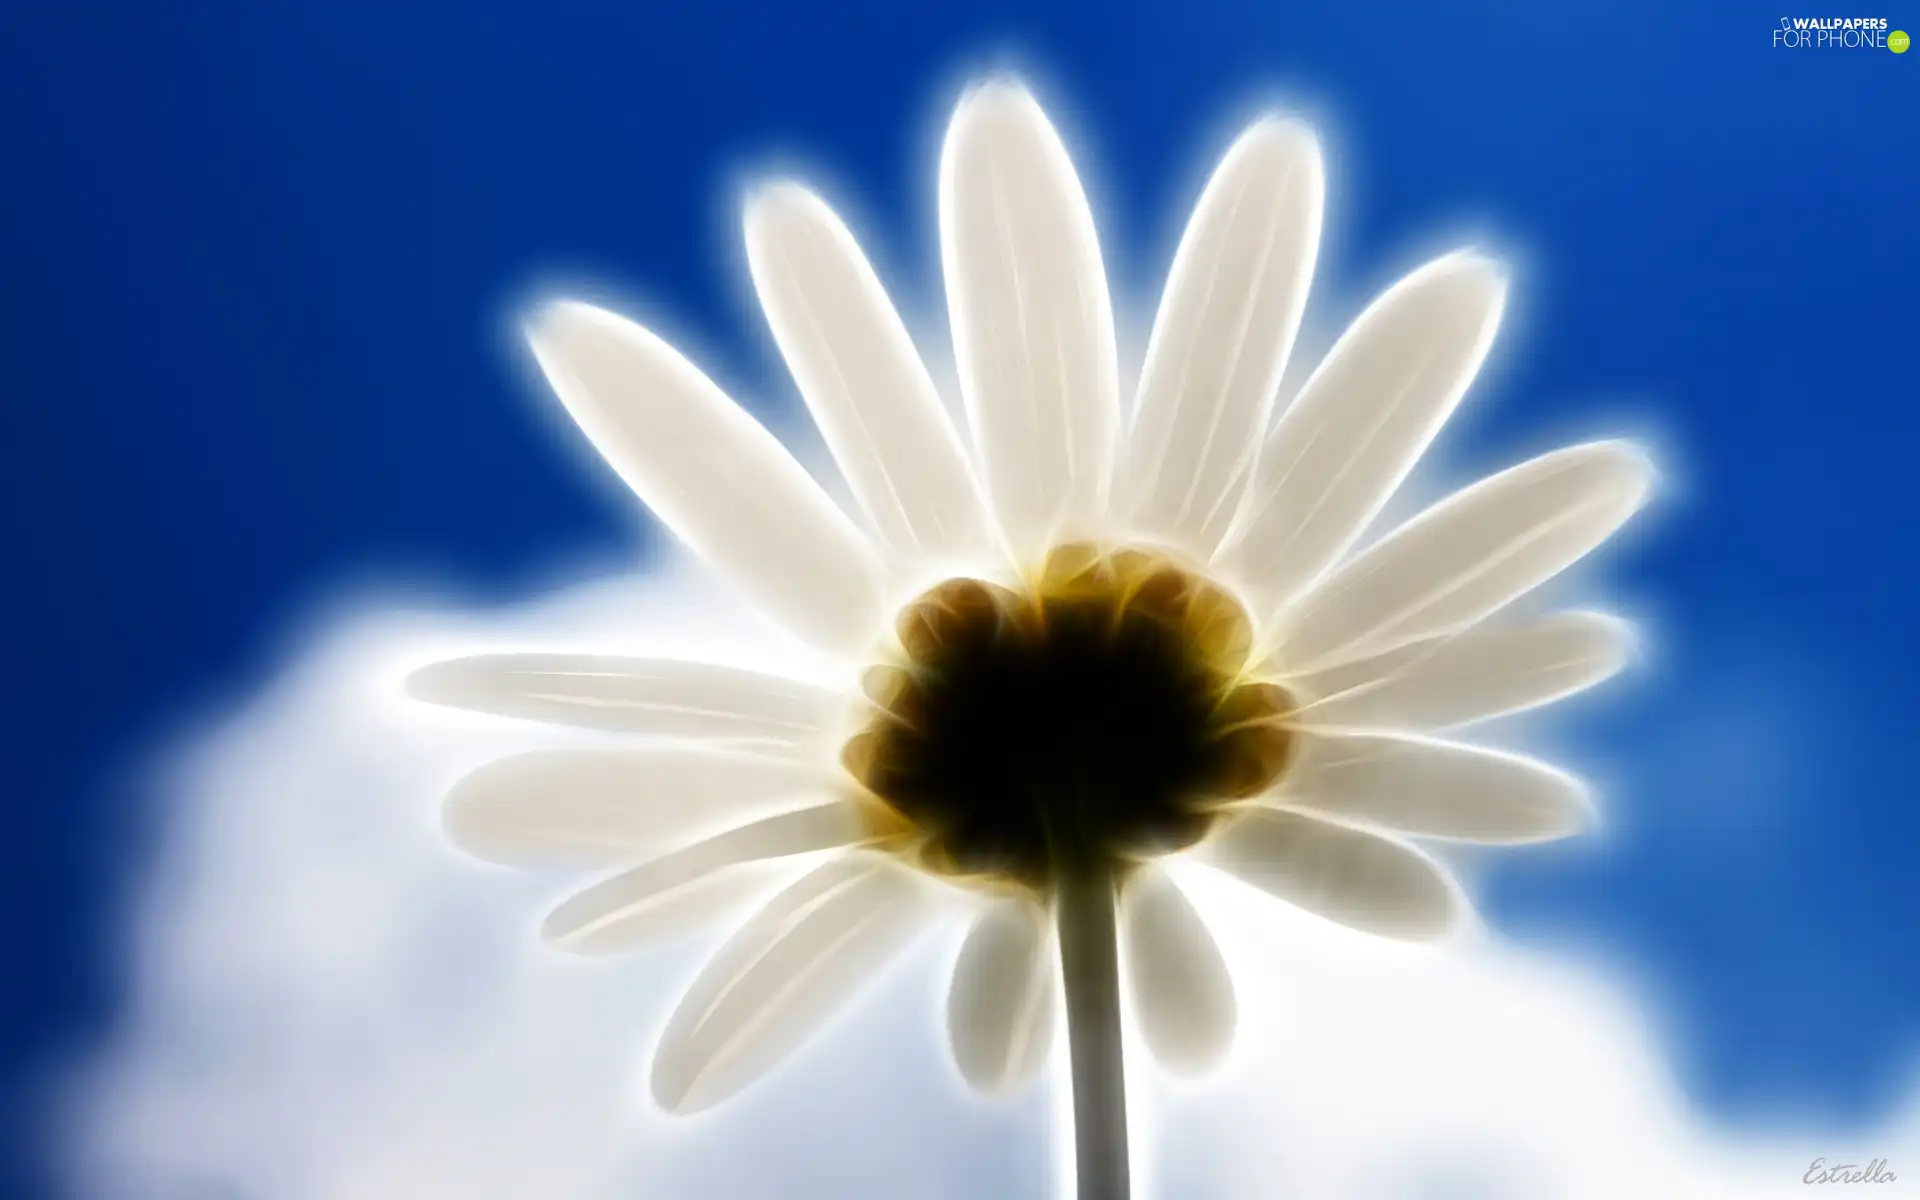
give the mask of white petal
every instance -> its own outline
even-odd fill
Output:
[[[1199,852],[1204,861],[1305,910],[1354,929],[1401,939],[1424,940],[1439,937],[1453,927],[1464,907],[1456,889],[1437,863],[1402,842],[1364,830],[1349,828],[1298,813],[1254,808],[1247,810]]]
[[[1474,484],[1433,506],[1339,568],[1280,620],[1286,636],[1280,654],[1292,671],[1306,673],[1468,627],[1559,572],[1604,542],[1647,498],[1654,474],[1646,457],[1628,442],[1582,444],[1544,455]]]
[[[931,907],[922,883],[890,860],[856,852],[824,865],[778,895],[725,945],[693,984],[668,1023],[652,1071],[652,1089],[657,1101],[669,1111],[694,1112],[722,1101],[768,1071],[836,1013],[843,1011],[861,987],[925,925]]]
[[[1303,735],[1300,755],[1275,803],[1408,834],[1489,843],[1515,843],[1550,840],[1578,833],[1590,822],[1591,806],[1584,787],[1576,778],[1538,761],[1482,747],[1390,734]]]
[[[540,751],[503,759],[476,770],[457,783],[446,799],[443,815],[449,836],[466,852],[497,862],[620,863],[715,828],[805,804],[831,793],[832,777],[823,766],[704,750],[662,747],[657,749]]]
[[[1310,129],[1293,122],[1268,117],[1241,135],[1209,181],[1177,251],[1146,355],[1124,468],[1115,485],[1128,491],[1133,522],[1205,559],[1220,542],[1259,443],[1299,325],[1316,259],[1324,199],[1324,170],[1319,146]]]
[[[479,712],[636,734],[798,745],[818,737],[831,724],[842,701],[830,691],[801,682],[725,666],[685,661],[563,654],[503,654],[468,657],[431,664],[408,676],[406,691],[420,700]]]
[[[1163,870],[1149,865],[1127,881],[1122,901],[1122,930],[1133,1013],[1147,1044],[1162,1065],[1179,1074],[1198,1074],[1218,1064],[1231,1044],[1237,1016],[1233,983],[1216,942],[1189,899]]]
[[[614,314],[578,302],[562,301],[546,304],[526,331],[537,360],[571,415],[621,477],[676,536],[728,578],[748,600],[801,636],[826,649],[863,655],[883,627],[881,570],[869,544],[777,440],[677,352],[649,331]]]
[[[972,89],[960,102],[944,143],[940,180],[940,220],[943,267],[961,386],[996,514],[1017,555],[1034,559],[1061,525],[1101,516],[1108,496],[1118,425],[1117,369],[1110,301],[1091,211],[1063,144],[1030,94],[1016,84],[995,81]]]
[[[1288,681],[1288,689],[1305,702],[1291,719],[1306,728],[1410,731],[1441,730],[1543,705],[1593,686],[1617,673],[1627,662],[1632,650],[1632,631],[1623,621],[1598,613],[1566,611],[1503,628],[1473,628]]]
[[[745,218],[748,259],[758,296],[793,377],[854,493],[890,546],[919,558],[943,561],[972,555],[993,545],[985,509],[957,434],[909,334],[851,233],[819,197],[797,184],[781,183],[762,188],[749,199]]]
[[[569,898],[547,918],[542,933],[561,948],[582,953],[602,953],[625,949],[651,938],[673,935],[734,902],[739,893],[719,880],[743,873],[728,870],[741,864],[848,846],[869,837],[855,807],[838,801],[745,824],[611,877]]]
[[[1462,398],[1491,344],[1506,299],[1506,279],[1496,263],[1472,253],[1454,253],[1421,267],[1388,289],[1345,332],[1279,419],[1258,460],[1245,503],[1220,554],[1227,568],[1275,609],[1296,596],[1337,561],[1391,496]]]
[[[1051,925],[1043,908],[1027,898],[995,900],[982,911],[968,934],[955,966],[948,1002],[948,1023],[953,1056],[963,1076],[972,1087],[991,1094],[1009,1091],[1030,1079],[1044,1061],[1053,1035],[1058,971]]]

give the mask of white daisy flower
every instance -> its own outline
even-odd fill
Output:
[[[1027,90],[995,80],[966,93],[945,137],[938,197],[942,260],[968,435],[956,429],[906,329],[852,235],[818,196],[791,181],[762,187],[745,208],[750,271],[776,340],[866,523],[840,509],[777,440],[667,343],[621,316],[572,300],[548,303],[526,329],[538,361],[573,418],[653,513],[755,607],[838,662],[838,688],[699,662],[525,653],[441,662],[411,677],[413,695],[466,709],[640,735],[631,748],[536,752],[483,767],[453,790],[446,819],[460,844],[487,857],[572,856],[623,869],[561,904],[545,931],[569,950],[614,951],[746,902],[764,859],[832,852],[748,919],[694,982],[667,1026],[652,1067],[652,1093],[671,1111],[713,1106],[774,1066],[929,922],[942,887],[978,907],[954,969],[947,1017],[958,1071],[979,1089],[1010,1089],[1035,1074],[1064,1018],[1072,1061],[1082,1196],[1123,1196],[1127,1175],[1119,1028],[1123,992],[1147,1047],[1170,1069],[1199,1072],[1227,1050],[1237,1015],[1227,964],[1162,860],[1181,854],[1333,921],[1390,938],[1433,939],[1464,909],[1448,873],[1408,838],[1518,844],[1576,833],[1589,813],[1581,782],[1547,764],[1446,738],[1457,727],[1557,700],[1615,673],[1629,650],[1625,624],[1590,612],[1502,619],[1501,610],[1598,546],[1645,501],[1653,477],[1646,457],[1624,442],[1577,444],[1467,486],[1357,551],[1359,540],[1462,397],[1495,335],[1507,289],[1500,267],[1471,252],[1423,265],[1367,307],[1277,418],[1271,412],[1308,292],[1321,222],[1324,164],[1312,131],[1284,118],[1261,119],[1236,141],[1207,185],[1175,256],[1128,418],[1123,418],[1111,304],[1090,208],[1061,140]]]

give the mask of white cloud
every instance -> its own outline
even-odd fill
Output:
[[[538,915],[568,884],[471,864],[440,843],[435,817],[439,792],[464,768],[544,736],[538,731],[410,709],[391,695],[405,665],[466,648],[574,644],[647,651],[643,630],[668,630],[682,654],[736,647],[749,620],[674,573],[653,580],[571,590],[555,602],[482,622],[365,612],[331,621],[267,692],[186,749],[164,771],[165,845],[130,923],[131,1006],[119,1034],[74,1080],[67,1165],[87,1197],[273,1200],[665,1196],[962,1198],[1053,1195],[1056,1097],[1041,1089],[1006,1103],[968,1097],[945,1060],[937,1013],[956,928],[929,937],[784,1070],[733,1103],[691,1120],[662,1117],[646,1101],[643,1064],[650,1041],[708,943],[674,945],[613,962],[569,960],[536,943]],[[1886,1127],[1838,1137],[1785,1128],[1740,1134],[1708,1128],[1678,1093],[1631,992],[1604,966],[1530,958],[1488,937],[1438,953],[1367,941],[1293,914],[1223,881],[1194,881],[1238,968],[1244,1026],[1240,1053],[1221,1078],[1175,1086],[1137,1068],[1137,1139],[1151,1143],[1149,1196],[1401,1198],[1805,1197],[1808,1162],[1886,1158],[1907,1177],[1864,1194],[1920,1194],[1920,1102]],[[803,660],[754,628],[756,652]]]

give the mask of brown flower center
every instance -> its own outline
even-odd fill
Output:
[[[1015,883],[1044,893],[1065,875],[1117,870],[1196,843],[1230,803],[1269,789],[1287,766],[1292,741],[1283,723],[1292,701],[1278,686],[1245,678],[1252,628],[1242,605],[1217,585],[1150,550],[1073,543],[1055,549],[1025,593],[966,577],[943,582],[906,606],[897,622],[900,661],[869,670],[864,683],[877,715],[846,744],[841,761],[870,794],[875,837],[933,872]]]

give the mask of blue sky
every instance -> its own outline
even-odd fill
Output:
[[[850,206],[887,275],[923,313],[938,313],[931,198],[934,137],[960,82],[983,64],[1029,69],[1068,129],[1093,188],[1115,283],[1143,316],[1200,179],[1239,121],[1269,101],[1304,110],[1327,130],[1332,195],[1315,311],[1336,323],[1425,252],[1477,240],[1517,262],[1513,318],[1442,454],[1461,473],[1502,465],[1573,434],[1651,433],[1668,468],[1668,497],[1594,580],[1651,629],[1647,669],[1540,734],[1607,788],[1609,831],[1597,843],[1488,862],[1480,886],[1489,918],[1519,946],[1583,953],[1631,982],[1651,1013],[1659,1055],[1704,1121],[1738,1131],[1785,1111],[1837,1130],[1882,1118],[1908,1094],[1920,1048],[1910,745],[1920,644],[1912,635],[1911,334],[1920,252],[1911,130],[1920,114],[1920,55],[1772,48],[1779,14],[1733,5],[1450,6],[1183,4],[949,5],[339,4],[246,11],[205,4],[78,1],[0,11],[1,552],[6,558],[8,841],[0,908],[18,966],[0,999],[0,1071],[9,1105],[38,1106],[40,1082],[113,1025],[132,992],[115,933],[139,871],[164,851],[170,819],[142,768],[203,716],[232,711],[274,684],[299,636],[347,594],[429,589],[444,607],[506,607],[541,594],[554,578],[637,563],[653,535],[548,417],[500,332],[512,305],[545,279],[590,278],[638,299],[776,424],[792,425],[796,403],[742,283],[733,190],[758,168],[801,169]],[[9,1195],[52,1186],[19,1145],[0,1175]]]

